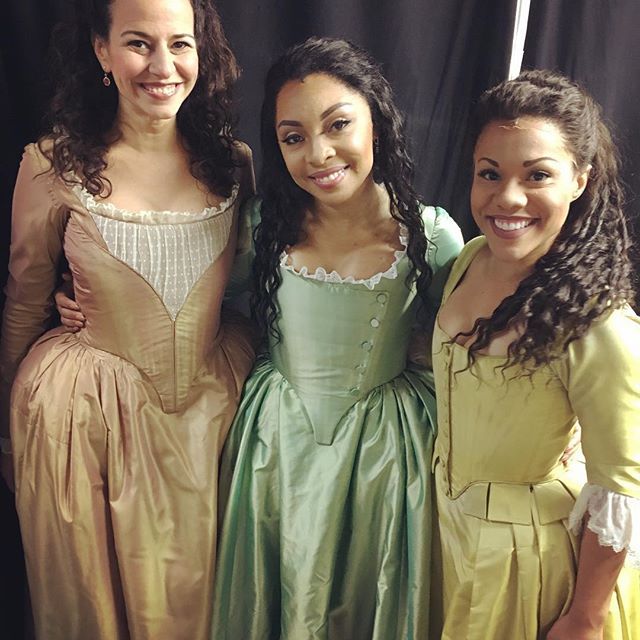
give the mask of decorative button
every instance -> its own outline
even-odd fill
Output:
[[[358,388],[356,387],[349,389],[349,394],[353,396],[358,396],[360,392]]]
[[[373,345],[370,341],[366,341],[361,344],[362,349],[366,351],[371,351]]]
[[[367,367],[366,366],[364,363],[359,363],[355,368],[355,370],[361,372],[365,371]]]
[[[388,297],[386,293],[379,293],[376,298],[377,302],[383,305],[386,303]]]
[[[377,328],[380,326],[380,322],[377,318],[373,318],[370,322],[371,327],[376,328]]]

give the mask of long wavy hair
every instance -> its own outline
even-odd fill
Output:
[[[271,67],[266,78],[264,100],[261,113],[261,137],[263,161],[259,184],[262,197],[261,220],[254,233],[256,255],[253,266],[255,288],[252,300],[253,317],[264,332],[279,337],[275,324],[278,312],[275,294],[282,281],[279,266],[279,257],[286,247],[295,245],[303,237],[303,222],[313,200],[312,196],[295,184],[288,171],[279,148],[275,127],[277,97],[285,83],[294,80],[302,80],[310,74],[324,74],[334,78],[361,95],[368,103],[378,141],[374,154],[373,179],[383,185],[390,196],[390,214],[408,230],[408,255],[412,266],[409,280],[415,282],[420,297],[427,305],[426,292],[432,278],[432,272],[426,261],[427,242],[420,213],[420,200],[413,187],[413,164],[407,149],[403,119],[395,103],[392,90],[376,62],[364,51],[350,42],[339,39],[312,37],[288,49]]]
[[[557,73],[543,70],[522,72],[516,79],[503,82],[482,94],[476,109],[474,124],[474,140],[492,121],[512,121],[525,116],[545,119],[558,127],[579,171],[590,169],[586,189],[578,199],[571,203],[567,219],[549,251],[536,262],[530,275],[521,281],[515,293],[504,299],[489,318],[479,318],[469,333],[460,335],[476,337],[469,349],[468,367],[472,367],[478,353],[489,345],[495,335],[517,324],[525,327],[523,334],[510,345],[504,369],[519,364],[529,373],[560,355],[571,342],[583,336],[592,324],[605,313],[633,300],[631,249],[623,208],[623,195],[619,175],[619,158],[609,130],[603,120],[601,108],[582,87]]]
[[[116,118],[118,107],[118,92],[114,82],[107,88],[102,83],[103,72],[93,50],[94,38],[108,39],[111,23],[111,6],[114,0],[73,0],[68,7],[68,17],[53,30],[51,45],[51,78],[53,93],[46,119],[48,133],[39,143],[40,149],[50,161],[55,174],[69,184],[80,182],[91,194],[106,196],[111,192],[111,185],[103,174],[107,164],[105,158],[108,148],[118,137]],[[199,62],[197,82],[177,114],[178,130],[189,155],[191,173],[213,193],[229,196],[233,185],[233,120],[231,114],[231,88],[239,74],[239,68],[226,40],[218,14],[211,0],[190,0],[194,10],[195,32]]]

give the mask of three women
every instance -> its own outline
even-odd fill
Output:
[[[428,374],[405,367],[409,333],[421,297],[427,312],[438,304],[435,276],[459,249],[459,234],[443,211],[420,205],[410,186],[411,171],[389,88],[367,56],[343,42],[314,39],[289,51],[270,72],[263,116],[265,168],[262,199],[249,210],[256,224],[255,307],[270,338],[270,356],[260,360],[247,386],[224,458],[221,477],[230,478],[218,577],[214,637],[403,637],[428,634],[429,545],[431,521],[429,459],[433,403]],[[567,86],[561,78],[532,74],[487,94],[476,149],[477,174],[472,199],[475,217],[486,238],[467,247],[451,275],[436,331],[435,352],[441,429],[435,456],[444,562],[445,637],[538,637],[540,633],[598,635],[622,557],[604,547],[628,548],[637,534],[637,445],[631,423],[638,400],[637,374],[618,334],[637,333],[637,318],[623,303],[630,295],[625,235],[612,148],[592,103],[578,90],[568,92],[576,102],[564,119],[558,115]],[[558,463],[578,415],[583,425],[590,487],[574,512],[575,522],[588,510],[588,530],[599,533],[594,503],[604,504],[604,514],[621,514],[630,524],[626,533],[604,530],[601,544],[586,531],[581,554],[564,523],[583,480]],[[624,611],[609,618],[610,636],[634,629],[634,601],[627,598]],[[608,365],[617,397],[613,411],[591,376]],[[181,83],[143,81],[139,83],[146,93],[169,96]],[[596,236],[609,226],[619,232],[620,252]],[[605,418],[612,424],[609,441],[602,440]]]

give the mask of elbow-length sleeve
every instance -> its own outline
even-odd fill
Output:
[[[582,338],[571,343],[558,366],[558,372],[567,390],[569,399],[582,427],[582,445],[585,457],[588,482],[583,489],[570,516],[569,523],[575,532],[579,532],[583,521],[590,530],[597,534],[601,545],[627,551],[627,564],[640,568],[640,320],[629,306],[609,312],[607,317],[595,323]]]
[[[433,278],[427,294],[431,309],[430,320],[434,317],[440,304],[445,283],[451,266],[460,252],[464,244],[462,234],[458,225],[448,213],[442,207],[424,206],[422,212],[422,218],[426,237],[428,242],[427,251],[427,262],[433,273]],[[430,371],[432,367],[431,354],[431,333],[430,328],[426,328],[418,322],[413,330],[409,346],[407,359],[414,365]]]
[[[64,229],[68,213],[54,199],[51,174],[48,170],[48,164],[36,145],[32,143],[25,150],[18,174],[13,200],[11,241],[8,280],[5,288],[6,298],[2,326],[2,338],[0,342],[0,438],[9,439],[9,405],[11,388],[18,366],[35,340],[48,328],[53,310],[52,294],[55,287],[58,267],[62,252]]]

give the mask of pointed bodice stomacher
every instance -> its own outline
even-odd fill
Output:
[[[70,214],[65,233],[64,248],[73,277],[76,298],[86,318],[85,327],[76,336],[86,345],[118,356],[135,365],[156,390],[164,411],[170,413],[179,412],[187,400],[192,383],[216,346],[223,289],[219,279],[225,276],[215,265],[228,244],[237,202],[237,190],[222,204],[199,213],[151,212],[130,213],[96,201],[78,187],[72,190],[60,188],[56,196]]]
[[[342,415],[375,388],[395,378],[405,369],[409,337],[415,317],[416,296],[414,288],[406,285],[410,262],[405,254],[398,262],[395,279],[383,278],[371,289],[361,284],[325,282],[307,278],[281,267],[282,282],[277,295],[280,313],[277,325],[282,337],[280,341],[271,340],[270,349],[274,364],[295,391],[303,405],[310,425],[319,444],[331,445]]]

